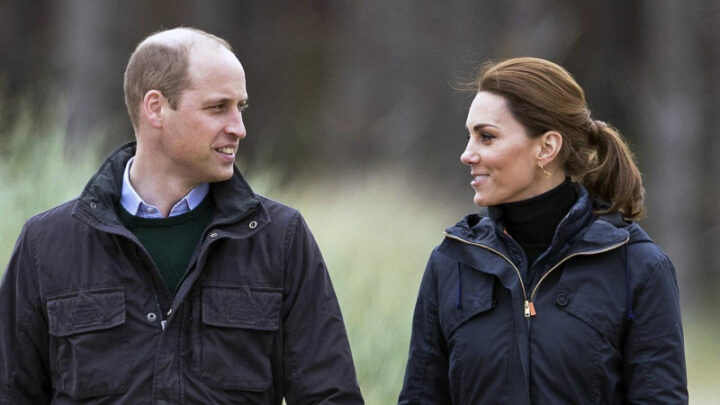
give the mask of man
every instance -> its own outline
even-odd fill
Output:
[[[342,317],[323,259],[299,212],[253,193],[233,164],[240,140],[246,136],[242,113],[248,104],[244,70],[226,41],[197,29],[178,28],[153,34],[140,43],[131,57],[125,75],[125,98],[137,140],[116,150],[91,179],[79,198],[30,219],[21,233],[0,287],[0,404],[84,403],[223,404],[235,403],[280,404],[284,397],[288,404],[362,404]]]

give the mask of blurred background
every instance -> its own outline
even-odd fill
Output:
[[[346,320],[361,385],[368,404],[393,404],[401,387],[414,302],[424,265],[432,247],[441,241],[443,229],[474,210],[468,170],[458,161],[465,144],[464,122],[472,95],[453,91],[453,82],[472,74],[480,61],[518,56],[535,56],[550,59],[566,67],[584,88],[594,117],[618,127],[636,154],[647,189],[648,216],[640,222],[674,261],[680,283],[692,403],[715,403],[720,396],[720,319],[718,315],[720,279],[720,136],[720,1],[581,1],[570,0],[324,1],[33,1],[0,0],[0,268],[4,268],[22,224],[28,217],[77,195],[107,152],[134,137],[123,103],[122,79],[127,60],[137,43],[155,30],[183,25],[204,29],[228,40],[246,69],[251,106],[244,117],[249,136],[242,142],[238,164],[256,190],[302,210],[327,259]]]

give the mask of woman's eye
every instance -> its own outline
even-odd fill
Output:
[[[488,142],[495,138],[496,137],[487,133],[480,133],[480,137],[482,142]]]

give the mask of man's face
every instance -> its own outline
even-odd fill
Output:
[[[163,167],[167,175],[181,179],[190,188],[202,183],[223,181],[232,177],[235,157],[238,147],[239,140],[246,136],[242,115],[248,100],[244,71],[239,61],[231,51],[218,46],[198,45],[190,51],[188,71],[191,85],[182,94],[177,110],[173,110],[163,99],[163,130],[156,158],[164,161]]]

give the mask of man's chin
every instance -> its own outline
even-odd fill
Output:
[[[221,182],[229,180],[233,177],[234,172],[231,169],[228,173],[223,172],[211,177],[211,178],[206,182],[211,183]]]

